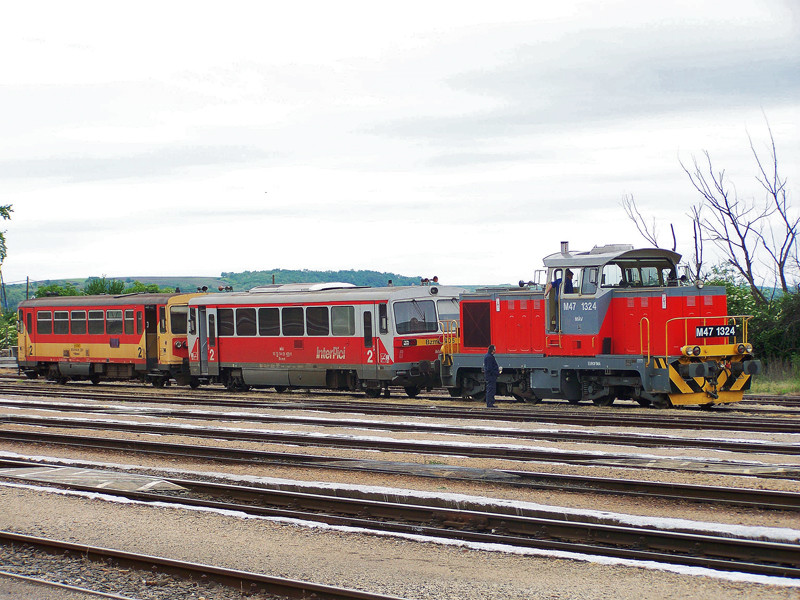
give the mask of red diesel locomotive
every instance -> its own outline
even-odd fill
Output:
[[[679,254],[663,249],[638,249],[625,245],[596,247],[589,252],[570,252],[565,242],[561,252],[544,258],[549,285],[520,282],[520,288],[485,288],[460,296],[460,327],[454,322],[446,325],[441,358],[441,381],[453,396],[480,397],[484,394],[483,356],[490,343],[496,345],[496,359],[503,370],[497,382],[497,393],[533,402],[543,398],[561,398],[573,403],[588,401],[607,406],[617,399],[633,399],[646,406],[707,405],[739,401],[751,382],[751,376],[762,372],[761,362],[754,359],[747,337],[748,316],[729,316],[723,287],[703,287],[702,283],[688,285],[678,277]]]
[[[266,286],[243,293],[201,295],[189,301],[188,340],[192,382],[220,382],[235,391],[254,387],[272,387],[281,390],[292,387],[362,391],[371,396],[387,393],[389,386],[402,386],[410,397],[440,385],[436,362],[442,343],[440,322],[458,320],[458,296],[464,288],[433,285],[363,288],[341,283],[295,284]]]

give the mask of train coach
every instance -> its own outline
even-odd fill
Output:
[[[64,383],[70,380],[88,380],[92,381],[138,379],[160,387],[174,378],[179,384],[190,384],[188,363],[187,330],[188,301],[194,294],[142,294],[46,297],[27,300],[20,303],[18,311],[18,366],[30,378],[41,376]]]
[[[341,283],[323,284],[292,284],[265,286],[241,293],[203,295],[190,299],[188,328],[189,360],[192,382],[220,382],[232,390],[243,390],[253,387],[273,387],[280,391],[289,388],[320,388],[361,391],[372,397],[389,393],[389,386],[402,386],[410,398],[423,389],[429,390],[440,385],[437,360],[442,341],[441,321],[458,322],[458,297],[464,288],[432,285],[367,288]]]
[[[452,396],[479,397],[486,393],[482,365],[488,345],[496,345],[496,359],[503,370],[497,382],[497,393],[533,402],[545,398],[565,399],[574,404],[586,400],[605,407],[618,399],[632,399],[645,406],[706,405],[739,401],[762,366],[747,339],[748,316],[728,316],[725,288],[690,284],[678,278],[679,254],[663,249],[636,249],[627,245],[602,246],[587,252],[571,252],[565,242],[560,252],[544,258],[548,285],[521,282],[518,288],[484,288],[461,296],[460,324],[446,323],[441,359],[441,380]]]

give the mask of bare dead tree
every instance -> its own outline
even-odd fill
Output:
[[[646,241],[654,247],[658,248],[657,231],[655,218],[653,218],[652,223],[648,225],[638,208],[632,194],[627,194],[623,196],[621,203],[629,219],[634,222],[640,234]]]
[[[691,215],[693,227],[694,255],[690,265],[695,280],[701,279],[703,259],[703,239],[701,223],[701,215],[702,203],[691,207],[692,214]]]
[[[800,215],[792,214],[786,191],[786,178],[781,178],[778,171],[778,158],[773,133],[767,121],[767,128],[770,140],[770,163],[766,168],[755,148],[752,138],[748,135],[751,150],[761,174],[755,177],[767,193],[767,204],[771,206],[773,214],[777,215],[778,223],[768,222],[768,234],[761,234],[761,242],[763,247],[773,260],[773,268],[784,292],[788,292],[787,271],[797,264],[797,239],[800,226]]]
[[[682,162],[680,164],[693,186],[701,195],[703,199],[698,222],[703,236],[724,252],[728,261],[746,280],[756,301],[765,305],[768,301],[756,280],[755,265],[757,251],[762,239],[762,230],[766,221],[774,211],[771,207],[753,200],[747,201],[740,199],[735,190],[730,189],[725,179],[725,170],[715,172],[708,151],[703,151],[706,158],[707,173],[693,156],[693,169],[689,170]],[[710,210],[703,210],[706,206]]]

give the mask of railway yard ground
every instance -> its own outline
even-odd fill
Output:
[[[71,383],[64,385],[18,378],[11,369],[0,382],[0,529],[0,598],[96,598],[92,591],[124,598],[353,598],[388,598],[472,600],[710,598],[787,599],[800,597],[800,404],[761,398],[714,409],[645,409],[626,403],[606,408],[546,401],[536,405],[512,403],[503,397],[495,409],[429,392],[411,400],[401,393],[380,400],[345,394],[263,390],[231,395],[221,387],[156,389],[140,385]],[[39,578],[73,587],[42,587]]]

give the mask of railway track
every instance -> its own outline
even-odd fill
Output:
[[[685,438],[633,433],[616,434],[593,431],[533,431],[517,429],[489,427],[473,427],[419,423],[356,420],[352,419],[329,419],[318,417],[231,413],[211,411],[191,411],[168,409],[154,409],[146,412],[136,409],[126,410],[122,408],[101,406],[79,407],[69,403],[35,402],[18,403],[0,400],[0,405],[60,411],[86,412],[119,415],[213,421],[310,425],[318,427],[329,427],[421,433],[436,433],[456,435],[470,435],[542,441],[576,442],[644,447],[698,448],[734,452],[787,454],[792,455],[800,454],[800,444],[776,444],[755,440],[728,440],[716,438]],[[0,423],[5,422],[32,424],[50,424],[52,417],[26,417],[10,415],[6,417],[0,416]],[[58,421],[66,427],[79,427],[82,422],[88,427],[94,427],[90,421],[70,419]],[[115,423],[108,428],[118,428]]]
[[[795,419],[783,417],[741,417],[716,411],[668,411],[630,413],[623,410],[543,410],[537,407],[513,404],[514,408],[505,408],[489,412],[481,407],[470,408],[446,406],[369,402],[361,400],[340,401],[342,394],[337,394],[335,400],[283,397],[284,399],[266,401],[255,395],[232,398],[228,395],[210,397],[206,394],[188,393],[179,396],[166,394],[122,394],[85,386],[79,389],[25,384],[12,386],[0,385],[0,394],[6,396],[30,396],[79,399],[94,401],[151,403],[181,405],[210,405],[215,406],[324,411],[329,412],[354,412],[364,414],[415,416],[474,420],[490,418],[499,421],[601,426],[616,426],[667,429],[722,430],[781,433],[800,433],[800,411]]]
[[[184,489],[179,494],[110,490],[105,487],[58,484],[73,490],[117,496],[144,502],[156,502],[229,511],[264,517],[318,521],[326,524],[410,536],[486,544],[497,544],[509,548],[528,548],[658,562],[781,577],[800,577],[800,544],[749,538],[743,536],[711,534],[707,531],[670,528],[662,520],[659,526],[632,525],[616,521],[606,515],[557,513],[520,506],[469,505],[462,501],[449,506],[412,496],[383,501],[370,498],[281,490],[180,479],[166,479]],[[363,596],[330,596],[354,598]]]
[[[425,465],[388,461],[238,449],[214,446],[180,444],[23,431],[0,431],[0,439],[30,443],[98,449],[119,452],[132,452],[174,458],[187,458],[226,462],[356,471],[466,481],[479,480],[498,485],[588,493],[616,494],[705,503],[714,502],[719,504],[780,510],[800,510],[800,493],[771,490],[671,483],[536,472],[504,469],[478,469],[445,465]],[[562,453],[550,454],[550,461],[560,460],[574,464],[600,464],[596,456],[563,458]],[[784,471],[760,471],[750,464],[748,473],[763,478],[790,478],[792,474]],[[633,461],[613,463],[613,466],[643,466]],[[0,460],[0,464],[17,466],[14,460]],[[703,472],[715,472],[705,465],[700,465]],[[720,469],[717,473],[728,474],[730,470]],[[680,465],[675,465],[672,470],[680,470]]]
[[[237,590],[263,590],[274,598],[312,598],[322,600],[402,600],[396,597],[276,577],[260,574],[129,552],[107,548],[97,547],[3,531],[0,531],[0,545],[23,544],[49,554],[57,554],[63,559],[67,557],[96,562],[112,562],[121,569],[135,569],[141,571],[148,577],[152,577],[154,573],[161,572],[192,580],[210,580]]]

